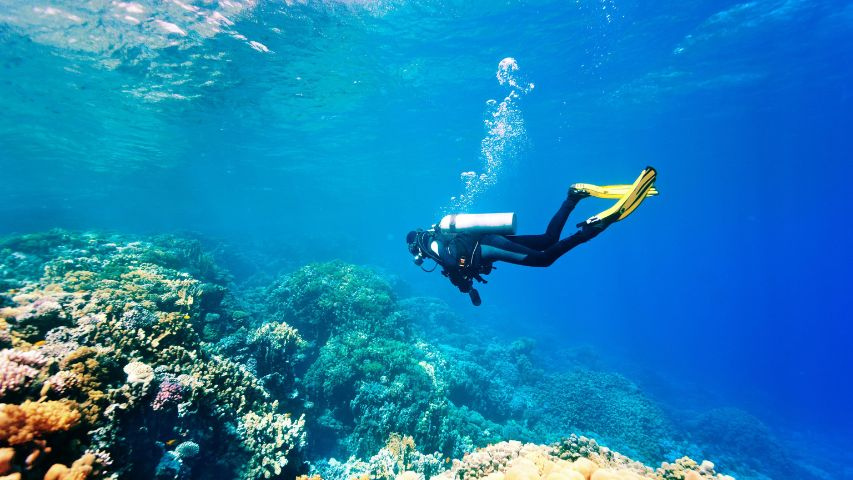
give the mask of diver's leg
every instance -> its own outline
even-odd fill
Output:
[[[585,225],[570,236],[562,239],[552,246],[545,250],[540,258],[546,264],[537,266],[549,266],[560,257],[575,247],[590,240],[602,232],[610,223],[591,226]]]
[[[511,240],[509,236],[495,235],[485,235],[480,240],[480,257],[482,262],[489,263],[496,261],[503,261],[509,263],[524,265],[527,258],[533,255],[540,255],[544,252],[533,249]]]
[[[570,214],[583,195],[574,194],[571,190],[566,199],[552,218],[548,225],[544,234],[538,235],[514,235],[505,237],[511,241],[530,248],[538,250],[545,250],[555,244],[559,241],[559,237]]]
[[[508,237],[495,235],[488,235],[481,239],[481,258],[483,262],[503,261],[508,263],[536,267],[546,267],[551,265],[560,257],[576,246],[593,238],[603,231],[604,227],[585,226],[572,235],[556,242],[544,251],[535,250],[515,242]]]

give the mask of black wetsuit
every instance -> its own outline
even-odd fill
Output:
[[[560,235],[569,216],[580,198],[569,196],[562,204],[549,223],[545,233],[538,235],[485,235],[480,238],[479,255],[479,260],[485,263],[500,261],[526,266],[543,267],[549,266],[560,257],[576,246],[591,239],[600,233],[604,229],[588,226],[584,226],[568,237],[560,239]]]
[[[525,266],[548,267],[561,256],[576,246],[589,240],[599,234],[604,229],[585,226],[570,236],[562,239],[559,238],[568,217],[578,201],[578,197],[568,196],[550,221],[545,233],[538,235],[501,235],[489,234],[477,236],[469,234],[441,234],[437,236],[442,265],[446,268],[461,263],[471,264],[475,271],[482,266],[489,265],[497,260]]]

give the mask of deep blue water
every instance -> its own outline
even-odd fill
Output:
[[[412,293],[441,297],[473,322],[498,324],[509,335],[535,336],[543,349],[591,344],[605,360],[678,410],[738,405],[757,416],[792,444],[810,445],[842,463],[851,450],[853,374],[851,278],[853,231],[848,221],[853,123],[853,3],[791,0],[656,2],[591,1],[471,2],[247,2],[243,5],[165,2],[118,3],[102,1],[33,3],[0,0],[0,232],[31,232],[56,227],[150,233],[189,230],[240,245],[276,245],[294,261],[336,258],[377,266],[401,279]],[[437,273],[426,275],[412,266],[402,239],[408,230],[433,224],[463,190],[462,171],[482,172],[484,137],[501,161],[493,186],[475,196],[469,211],[517,211],[521,232],[542,231],[572,182],[629,183],[647,163],[658,168],[660,197],[649,200],[631,217],[544,270],[501,265],[481,291],[485,305],[475,309]],[[517,60],[519,82],[536,86],[511,101],[505,122],[525,135],[491,137],[483,123],[513,89],[496,78],[499,62],[508,56]],[[608,205],[590,198],[571,217],[580,221]]]

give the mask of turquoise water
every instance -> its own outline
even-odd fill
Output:
[[[850,478],[851,412],[850,243],[846,176],[852,168],[853,3],[848,1],[760,0],[741,2],[506,1],[293,1],[31,2],[0,0],[0,233],[110,231],[141,238],[165,233],[197,236],[223,253],[218,261],[242,283],[291,272],[313,261],[342,260],[379,269],[402,297],[433,297],[447,303],[466,327],[536,340],[535,359],[558,370],[566,349],[588,348],[602,369],[622,374],[685,426],[718,407],[747,411],[813,478]],[[485,305],[476,309],[437,272],[427,275],[413,266],[403,241],[406,231],[433,224],[447,211],[516,211],[523,234],[542,231],[571,183],[630,183],[646,164],[658,168],[660,196],[649,200],[631,217],[544,270],[502,265],[480,289]],[[582,220],[608,206],[601,200],[585,200],[570,220]],[[770,458],[759,458],[751,469],[782,479]]]

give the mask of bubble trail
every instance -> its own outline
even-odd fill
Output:
[[[513,57],[506,57],[499,63],[496,77],[500,85],[508,86],[511,90],[500,103],[495,100],[487,100],[488,108],[484,122],[486,134],[481,141],[480,158],[481,163],[480,171],[464,171],[459,175],[463,185],[463,192],[457,196],[451,197],[450,203],[443,211],[444,213],[457,212],[466,212],[471,208],[478,196],[497,183],[505,166],[512,161],[527,142],[527,137],[524,122],[518,102],[521,97],[534,89],[534,84],[519,76],[519,65]]]

